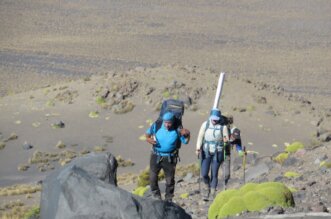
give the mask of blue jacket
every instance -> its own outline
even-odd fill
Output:
[[[154,147],[154,149],[159,155],[163,156],[167,156],[173,152],[174,152],[177,147],[178,140],[185,144],[188,144],[187,140],[184,136],[180,136],[178,130],[174,129],[167,130],[164,126],[164,124],[161,125],[160,129],[156,131],[156,123],[153,123],[151,127],[147,129],[146,134],[150,135],[154,135],[157,143]]]

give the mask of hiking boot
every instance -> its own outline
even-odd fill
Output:
[[[216,196],[217,192],[218,191],[214,188],[211,188],[211,190],[210,195],[213,200]]]
[[[210,192],[210,188],[208,184],[204,184],[202,189],[202,193],[201,194],[204,201],[208,201],[209,199]]]
[[[162,194],[157,193],[153,193],[152,196],[152,198],[158,200],[162,200],[161,195]]]

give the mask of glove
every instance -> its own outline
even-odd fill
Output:
[[[186,137],[190,135],[190,131],[188,129],[182,128],[180,131],[180,135]]]
[[[200,149],[196,149],[196,155],[199,156],[200,154]]]
[[[146,137],[146,141],[151,144],[153,145],[157,143],[156,142],[153,138],[154,137]]]
[[[244,151],[240,150],[239,149],[238,154],[240,157],[244,156]]]

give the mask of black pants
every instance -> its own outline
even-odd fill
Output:
[[[164,173],[165,173],[166,183],[165,199],[168,200],[172,199],[174,195],[175,183],[175,173],[177,161],[177,159],[173,157],[169,160],[168,157],[161,157],[161,158],[157,155],[153,153],[152,152],[150,159],[150,185],[153,195],[160,197],[161,193],[158,184],[158,175],[161,169],[163,169]]]

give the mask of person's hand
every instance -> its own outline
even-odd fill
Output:
[[[156,142],[152,136],[146,136],[146,141],[150,144],[155,145],[156,143]]]
[[[196,149],[196,155],[199,156],[200,154],[200,149]]]
[[[188,129],[182,128],[180,131],[180,135],[186,137],[190,135],[190,131]]]
[[[239,150],[238,153],[238,154],[240,157],[244,156],[244,151],[243,150]]]

